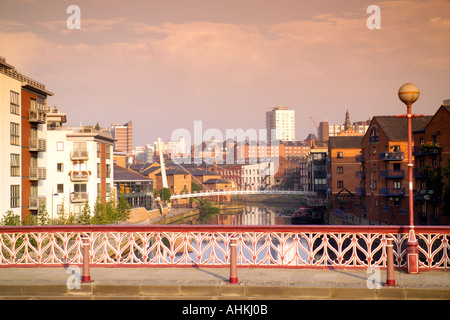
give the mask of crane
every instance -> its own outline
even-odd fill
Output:
[[[311,115],[310,118],[311,119],[313,123],[317,130],[318,127],[315,121]]]

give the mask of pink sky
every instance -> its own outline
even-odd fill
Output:
[[[290,1],[232,0],[98,1],[2,0],[0,15],[0,55],[21,72],[45,84],[55,95],[49,99],[48,105],[55,105],[68,114],[69,125],[85,125],[98,123],[102,126],[133,121],[135,146],[153,142],[159,137],[166,141],[176,128],[185,128],[193,132],[193,121],[203,120],[203,128],[234,129],[265,128],[265,111],[275,106],[284,104],[296,110],[297,139],[302,140],[311,132],[316,133],[310,115],[318,122],[326,119],[333,124],[342,124],[348,108],[352,121],[365,120],[375,115],[405,113],[405,108],[397,97],[398,88],[405,82],[414,82],[421,91],[421,97],[412,108],[414,113],[433,115],[444,99],[450,99],[450,2],[442,0],[420,1]],[[66,28],[67,6],[77,4],[81,10],[81,30],[70,30]],[[377,4],[381,10],[381,30],[368,30],[366,8]]]

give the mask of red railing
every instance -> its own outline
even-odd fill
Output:
[[[207,225],[189,226],[185,225],[167,226],[157,226],[46,226],[0,227],[0,267],[60,266],[66,264],[82,265],[82,237],[88,237],[90,242],[90,262],[91,266],[114,267],[131,267],[172,266],[189,267],[196,266],[225,267],[229,265],[229,245],[232,238],[237,239],[237,265],[241,267],[324,268],[366,268],[370,266],[386,267],[386,252],[385,245],[388,238],[394,238],[395,265],[400,268],[406,266],[406,244],[408,233],[408,226],[319,226],[315,225],[285,226],[215,226]],[[450,269],[450,227],[416,226],[416,236],[419,243],[421,269]]]

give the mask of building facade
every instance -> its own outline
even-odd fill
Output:
[[[9,211],[22,220],[27,220],[32,214],[36,214],[41,207],[46,204],[46,195],[44,191],[46,178],[47,155],[46,126],[46,111],[47,97],[54,95],[47,90],[44,85],[19,73],[12,65],[8,64],[4,58],[0,57],[0,176],[0,218]]]
[[[444,170],[450,168],[449,160],[450,156],[450,100],[448,105],[442,105],[424,128],[414,132],[414,167],[413,176],[415,181],[414,186],[414,209],[417,224],[430,225],[450,225],[450,215],[443,212],[443,205],[445,200],[445,186],[450,182],[445,175]],[[446,196],[450,199],[450,194]]]
[[[131,154],[133,149],[133,132],[132,123],[130,120],[128,123],[122,124],[115,124],[111,125],[111,129],[112,137],[116,140],[114,150],[123,152]]]
[[[276,107],[266,113],[266,117],[267,141],[281,140],[284,141],[296,141],[295,132],[295,110],[293,110],[283,106],[284,107]],[[275,136],[272,135],[275,134]]]
[[[88,127],[67,127],[63,126],[67,116],[56,108],[50,108],[47,116],[48,125],[47,138],[47,152],[48,156],[47,165],[47,179],[46,192],[48,196],[47,203],[48,212],[51,218],[57,218],[59,214],[66,213],[77,215],[81,213],[86,203],[88,203],[92,212],[98,197],[103,203],[113,197],[113,151],[114,140],[110,134]]]

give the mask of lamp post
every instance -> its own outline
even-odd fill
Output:
[[[406,252],[407,262],[407,269],[408,273],[416,274],[419,273],[419,256],[418,243],[416,239],[414,227],[413,197],[413,179],[412,145],[412,117],[416,115],[411,115],[411,109],[412,105],[419,97],[420,93],[418,87],[411,83],[405,83],[400,88],[398,92],[399,99],[407,105],[407,112],[406,116],[407,120],[408,140],[408,170],[409,182],[408,186],[409,204],[409,229]]]

